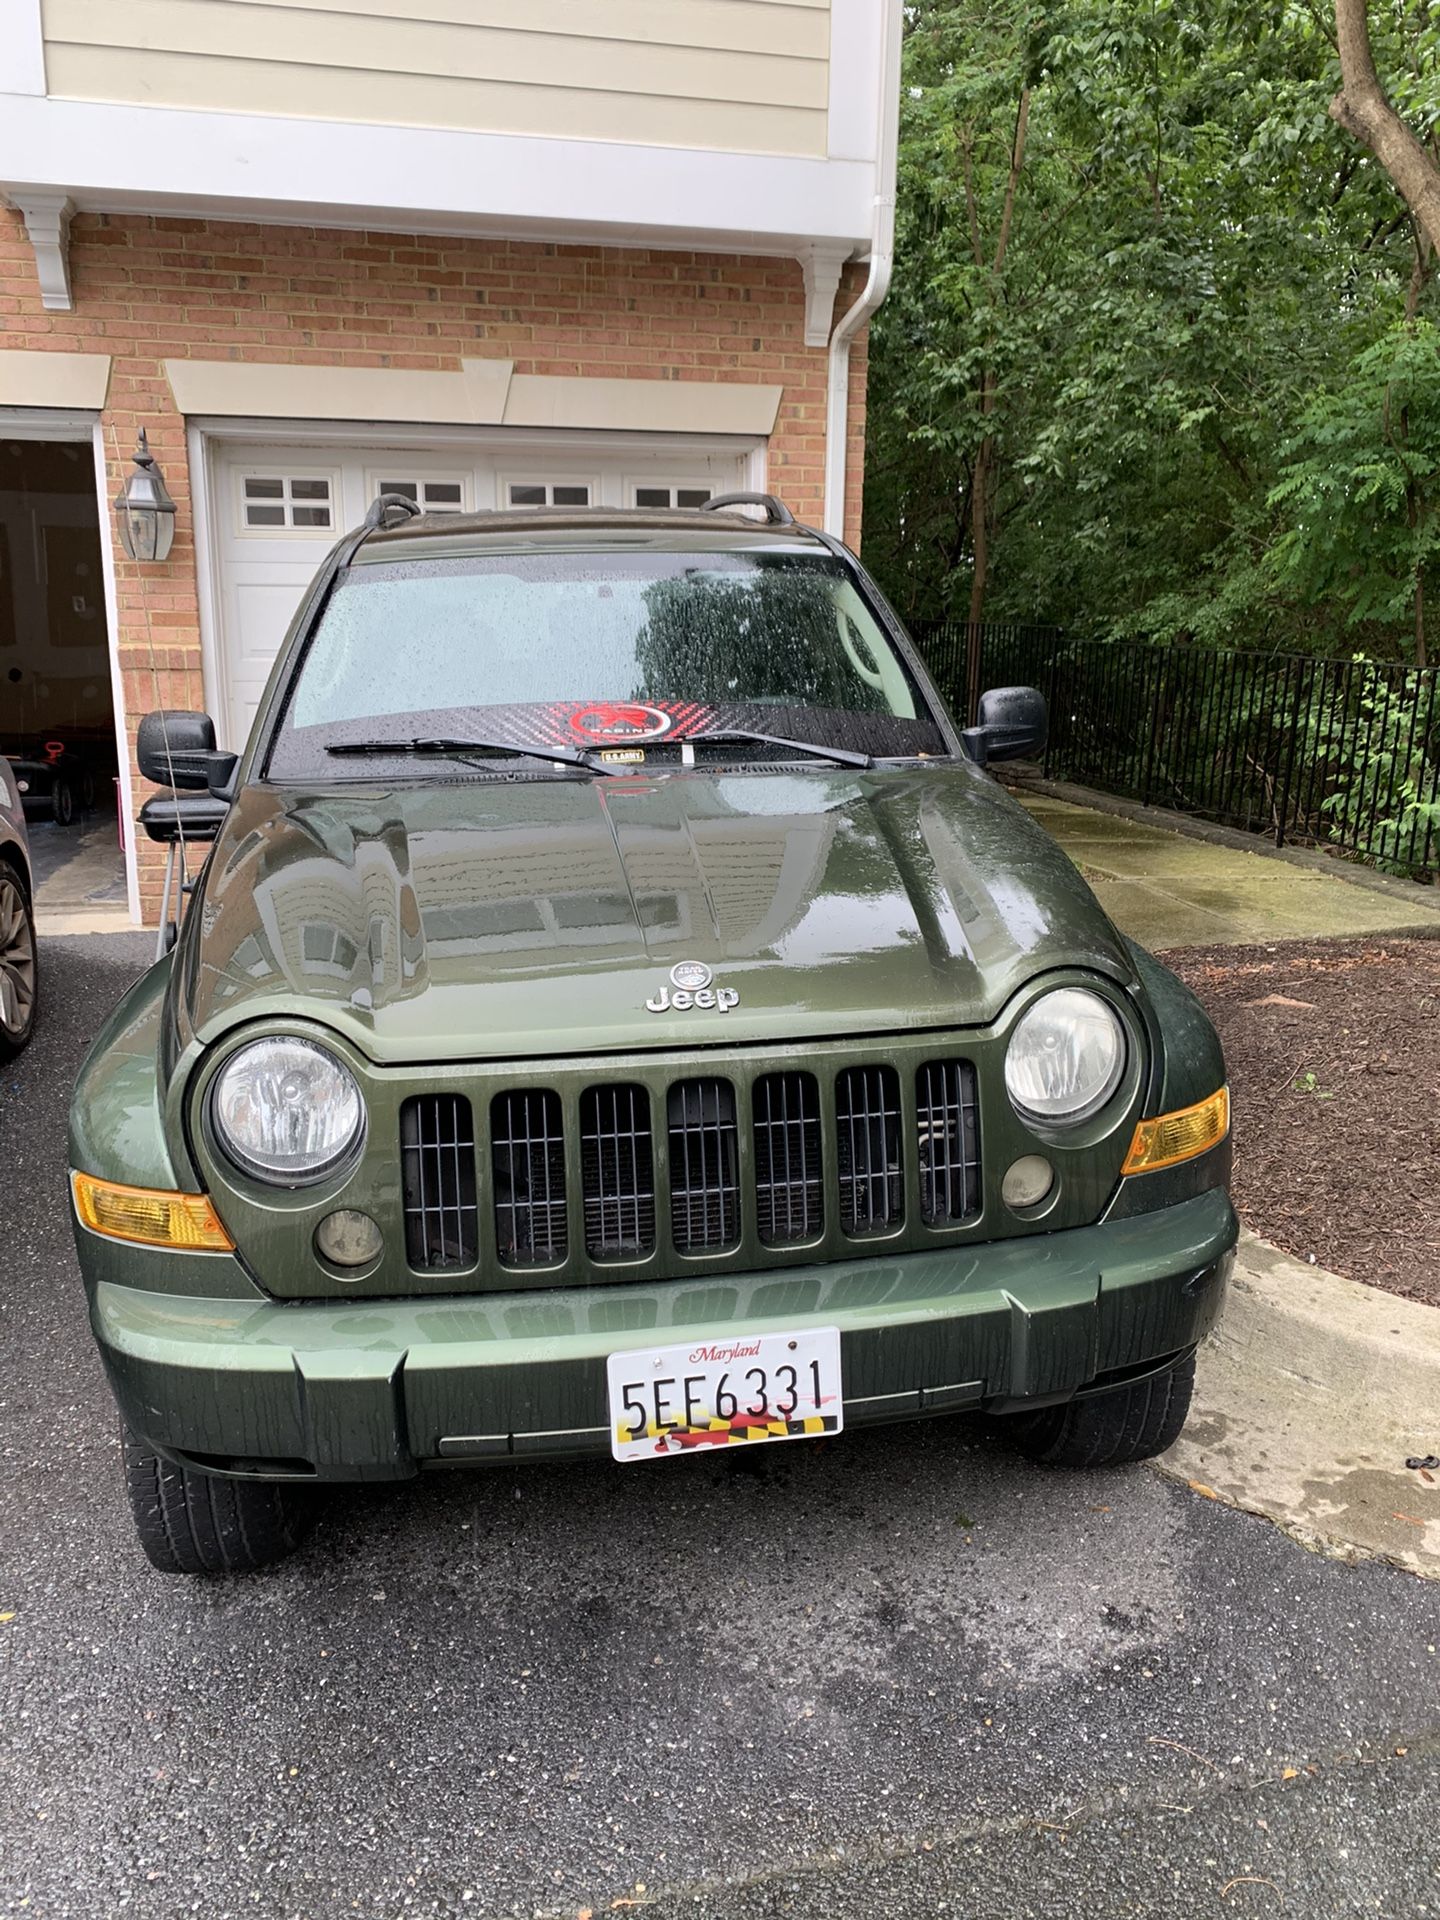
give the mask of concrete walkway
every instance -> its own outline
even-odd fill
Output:
[[[1408,1469],[1406,1459],[1431,1457],[1440,1447],[1440,1314],[1433,1307],[1385,1293],[1301,1262],[1248,1232],[1243,1234],[1230,1294],[1219,1324],[1199,1355],[1196,1394],[1190,1420],[1176,1445],[1157,1463],[1162,1471],[1224,1502],[1267,1517],[1306,1546],[1344,1559],[1379,1558],[1440,1580],[1440,1472]]]
[[[1294,863],[1267,850],[1249,851],[1023,789],[1015,795],[1077,863],[1117,927],[1152,950],[1189,946],[1258,944],[1276,940],[1408,933],[1440,937],[1440,891],[1401,882],[1377,883],[1375,875],[1351,880],[1342,864],[1306,856],[1307,864]]]

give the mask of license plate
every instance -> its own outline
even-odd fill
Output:
[[[732,1445],[805,1438],[841,1431],[843,1423],[839,1331],[835,1328],[736,1337],[610,1354],[606,1365],[612,1454],[619,1462],[669,1456]]]

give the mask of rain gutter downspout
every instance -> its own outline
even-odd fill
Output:
[[[825,531],[843,540],[848,459],[848,411],[850,354],[853,337],[882,304],[888,292],[893,265],[904,0],[885,0],[882,49],[879,63],[878,142],[868,275],[860,295],[835,324],[829,343],[828,356],[824,512]]]

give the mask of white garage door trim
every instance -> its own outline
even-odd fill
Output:
[[[345,528],[357,524],[380,479],[461,485],[463,506],[481,509],[507,503],[511,483],[583,484],[598,505],[633,506],[638,486],[765,487],[766,442],[734,436],[526,429],[408,428],[379,423],[212,419],[192,420],[188,435],[206,705],[223,746],[241,748],[273,651],[265,638],[246,664],[239,595],[272,594],[288,619],[325,551]],[[256,483],[248,511],[242,485],[246,476]],[[318,524],[327,490],[331,525]],[[274,640],[276,620],[264,622]]]

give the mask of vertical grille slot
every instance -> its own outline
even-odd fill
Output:
[[[930,1226],[954,1224],[977,1216],[981,1209],[979,1140],[976,1078],[973,1066],[967,1061],[926,1062],[917,1072],[917,1151],[922,1219]]]
[[[903,1210],[903,1178],[899,1078],[893,1066],[851,1067],[837,1075],[836,1102],[839,1209],[842,1228],[848,1235],[859,1236],[884,1232],[900,1222]]]
[[[816,1237],[823,1228],[822,1150],[818,1085],[812,1073],[794,1070],[763,1075],[754,1085],[754,1172],[758,1234],[763,1244],[776,1246]]]
[[[716,1251],[734,1244],[739,1239],[738,1134],[735,1093],[730,1082],[719,1077],[680,1081],[670,1088],[667,1101],[670,1166],[671,1221],[673,1244],[678,1252]]]
[[[582,1095],[580,1107],[583,1205],[587,1253],[596,1258],[638,1257],[652,1252],[655,1244],[655,1205],[652,1143],[648,1093],[639,1085],[621,1084],[590,1087]]]
[[[407,1099],[401,1107],[402,1191],[408,1263],[416,1271],[438,1271],[471,1267],[478,1257],[478,1217],[473,1123],[470,1102],[463,1095],[431,1094]]]
[[[566,1196],[562,1108],[559,1095],[551,1090],[515,1090],[495,1096],[491,1106],[491,1153],[497,1245],[500,1261],[509,1266],[551,1265],[564,1260],[567,1248]]]

